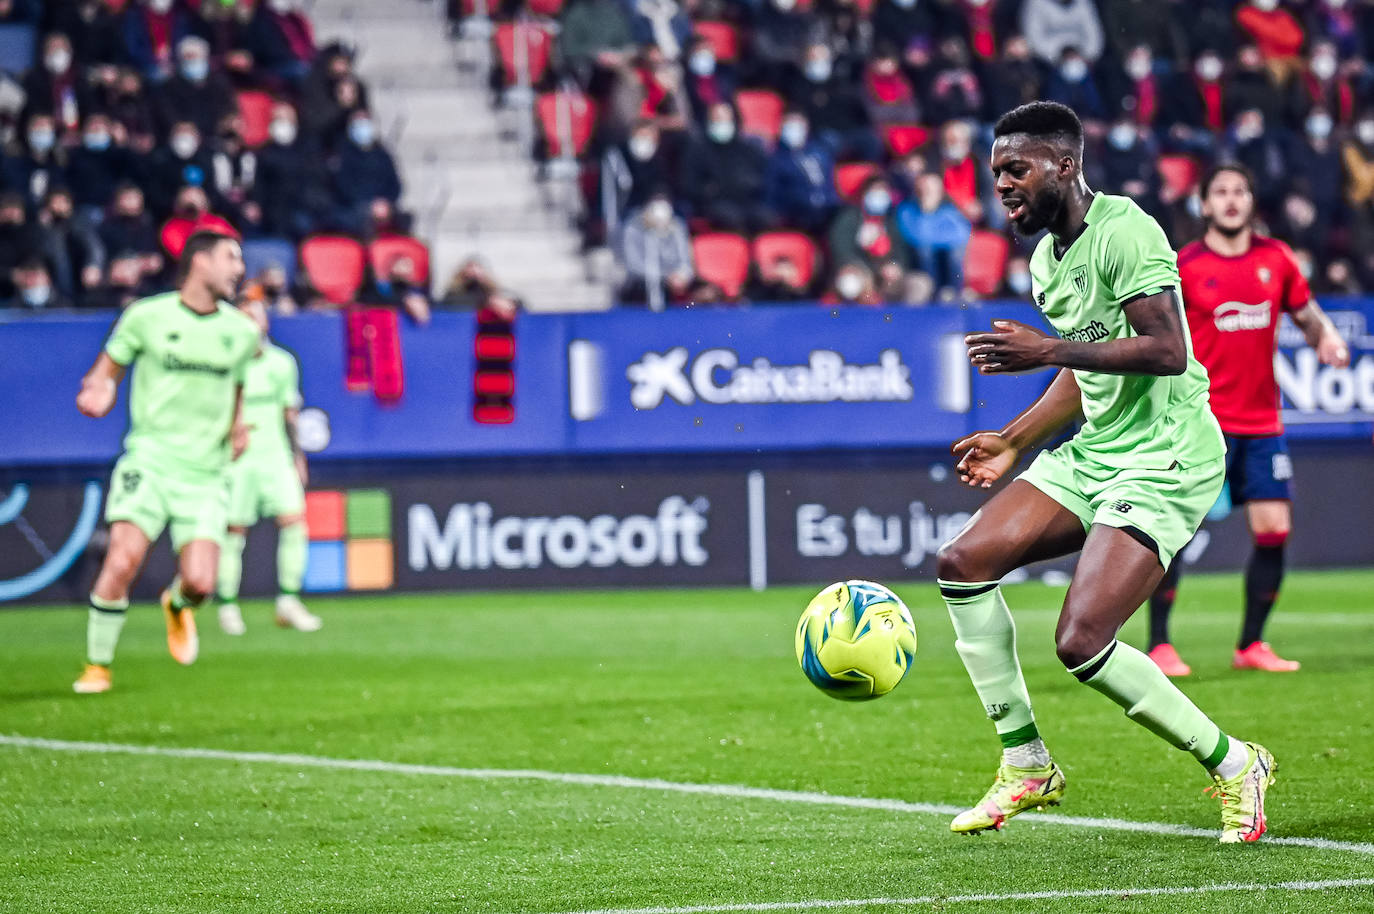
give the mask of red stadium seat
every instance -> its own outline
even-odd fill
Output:
[[[1189,196],[1197,187],[1201,171],[1199,163],[1189,155],[1164,155],[1157,160],[1157,169],[1165,188],[1177,198]]]
[[[403,256],[411,258],[415,266],[415,282],[427,285],[430,275],[430,255],[426,245],[413,237],[402,235],[384,235],[369,243],[367,250],[369,260],[374,276],[380,277],[385,276],[396,259]]]
[[[766,276],[778,261],[785,258],[789,259],[797,266],[800,283],[805,286],[810,284],[815,273],[817,257],[817,248],[811,238],[804,233],[791,231],[774,231],[760,234],[753,241],[753,261]]]
[[[840,196],[847,200],[852,200],[867,180],[879,171],[878,165],[867,162],[848,162],[837,164],[835,171],[835,183],[836,189]]]
[[[885,144],[893,157],[904,157],[925,144],[930,139],[931,131],[924,126],[908,124],[888,125],[883,129]]]
[[[242,121],[242,139],[249,148],[258,148],[266,144],[270,136],[269,131],[273,107],[276,101],[269,93],[253,90],[248,90],[237,93],[238,110]]]
[[[693,254],[698,277],[719,287],[729,300],[738,297],[748,276],[750,261],[750,249],[748,241],[740,235],[724,232],[700,234],[692,239]]]
[[[502,67],[505,85],[510,86],[520,84],[534,86],[542,80],[548,68],[552,42],[551,36],[545,27],[536,23],[522,22],[518,23],[503,23],[496,26],[494,39]],[[523,84],[520,78],[522,71],[528,76]],[[524,58],[522,67],[521,54]]]
[[[964,263],[964,284],[979,295],[986,296],[996,295],[1001,287],[1009,252],[1009,241],[999,233],[987,230],[975,230],[972,234],[966,249]]]
[[[527,0],[527,9],[531,14],[550,18],[557,18],[561,12],[564,5],[564,0]]]
[[[159,239],[165,252],[174,260],[180,258],[185,245],[190,236],[199,231],[215,232],[238,240],[240,236],[239,232],[223,218],[211,213],[205,213],[194,219],[183,217],[172,217],[160,228]]]
[[[736,95],[735,101],[740,117],[740,132],[752,136],[765,140],[770,146],[776,142],[779,132],[785,103],[778,94],[769,90],[741,90]]]
[[[719,21],[702,21],[695,24],[695,33],[709,42],[718,61],[733,62],[738,59],[740,43],[739,33],[735,26],[727,22]]]
[[[352,301],[364,279],[366,255],[362,244],[350,237],[334,235],[315,235],[304,240],[300,247],[300,261],[313,287],[331,303],[343,305]]]
[[[597,116],[595,103],[580,93],[559,91],[542,93],[536,101],[536,111],[551,157],[568,155],[578,157],[585,151],[595,129]],[[570,142],[570,147],[565,149],[565,141]]]

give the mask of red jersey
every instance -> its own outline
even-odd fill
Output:
[[[1301,310],[1311,299],[1310,289],[1287,245],[1277,240],[1253,233],[1251,246],[1245,253],[1232,257],[1216,253],[1199,240],[1186,245],[1178,254],[1178,268],[1195,357],[1205,366],[1210,378],[1210,405],[1224,432],[1229,435],[1276,435],[1284,431],[1279,413],[1279,394],[1274,368],[1277,328],[1281,313]]]

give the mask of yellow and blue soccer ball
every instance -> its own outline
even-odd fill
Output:
[[[856,579],[829,585],[810,601],[797,626],[795,641],[796,658],[808,679],[825,693],[838,699],[856,701],[878,698],[895,688],[907,674],[916,651],[917,636],[910,612],[898,596],[880,584]]]

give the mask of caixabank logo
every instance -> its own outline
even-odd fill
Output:
[[[390,494],[384,489],[312,490],[306,497],[306,515],[310,538],[304,589],[310,592],[367,591],[390,589],[395,581]]]

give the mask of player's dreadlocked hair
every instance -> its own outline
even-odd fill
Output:
[[[1232,173],[1240,176],[1245,182],[1248,190],[1253,194],[1255,184],[1253,175],[1249,169],[1237,162],[1217,164],[1210,168],[1201,181],[1199,187],[1199,196],[1205,200],[1212,184],[1223,173]]]
[[[1081,161],[1083,148],[1083,130],[1081,122],[1072,109],[1058,102],[1038,101],[1019,106],[1003,115],[995,124],[994,137],[1022,134],[1054,140],[1073,149],[1076,158]]]

